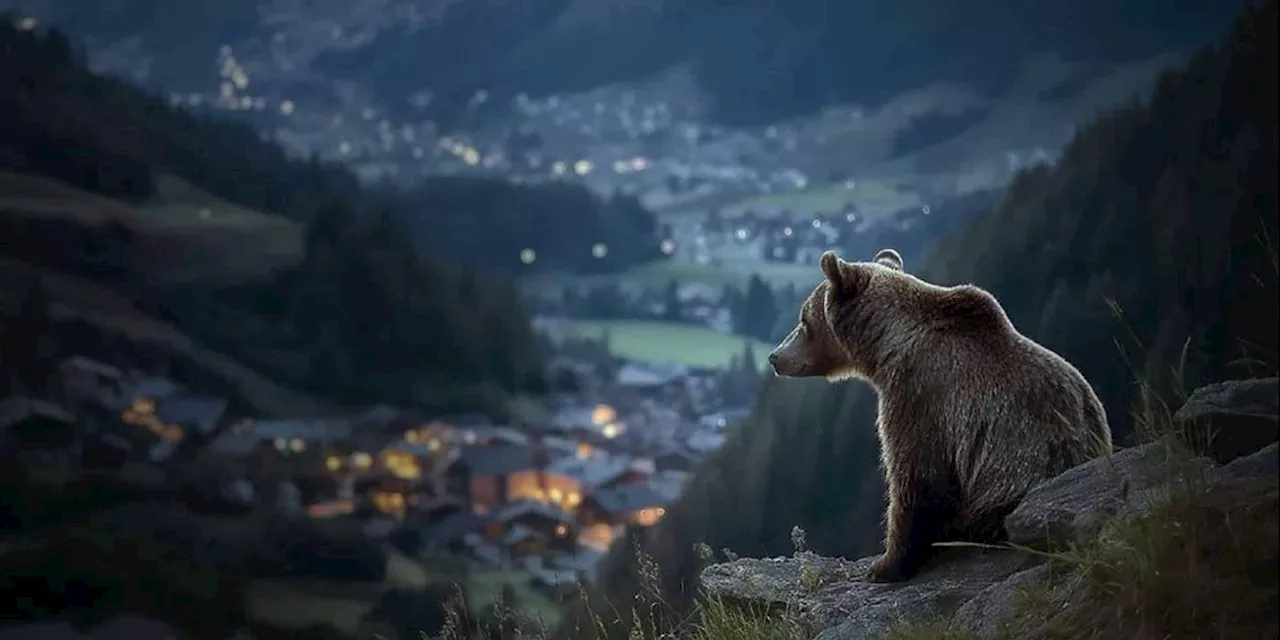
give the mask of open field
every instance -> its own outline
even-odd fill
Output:
[[[560,615],[560,607],[550,598],[530,584],[530,575],[522,571],[496,571],[473,571],[468,587],[470,603],[469,608],[477,614],[498,597],[504,584],[511,585],[519,602],[522,613],[541,623],[542,627],[548,629],[554,628],[558,623]]]
[[[46,177],[0,171],[0,212],[6,215],[66,219],[92,227],[115,223],[121,224],[134,234],[134,250],[155,282],[180,282],[200,279],[234,282],[258,278],[298,262],[302,256],[302,225],[285,218],[245,208],[215,197],[171,176],[158,176],[157,195],[151,201],[138,204],[125,202],[91,193]]]
[[[696,367],[725,368],[733,356],[742,353],[746,343],[751,344],[758,363],[764,363],[764,357],[773,347],[758,340],[719,332],[709,328],[692,325],[651,321],[618,320],[614,321],[574,320],[569,322],[568,331],[570,336],[599,339],[607,329],[612,351],[616,356],[631,360],[658,363],[673,363]]]
[[[298,629],[317,624],[330,625],[347,633],[354,633],[364,615],[375,606],[383,588],[382,583],[366,583],[310,578],[274,578],[250,580],[246,586],[245,600],[249,616],[277,627]]]
[[[659,260],[613,274],[586,276],[543,274],[522,279],[522,288],[528,293],[535,295],[554,296],[571,286],[580,288],[613,283],[624,289],[662,287],[672,280],[682,284],[693,283],[722,287],[726,285],[745,286],[751,276],[757,274],[771,285],[782,287],[792,284],[803,291],[815,286],[821,278],[816,265],[749,261],[723,261],[719,264],[703,265],[685,261]]]

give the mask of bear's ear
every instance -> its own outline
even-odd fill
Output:
[[[903,271],[903,260],[898,252],[890,248],[886,248],[879,251],[875,256],[873,261],[878,264],[899,271]]]
[[[841,260],[834,251],[828,250],[823,253],[821,257],[820,264],[823,274],[832,287],[836,289],[843,289],[844,285],[844,275],[841,264]]]

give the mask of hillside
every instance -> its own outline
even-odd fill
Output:
[[[1133,378],[1145,377],[1159,397],[1172,403],[1179,390],[1277,368],[1277,197],[1276,2],[1241,18],[1223,43],[1200,52],[1182,70],[1164,76],[1150,99],[1125,106],[1080,129],[1057,165],[1033,170],[1015,180],[1003,202],[939,244],[924,268],[907,268],[938,283],[971,282],[990,289],[1003,302],[1020,330],[1076,363],[1104,398],[1117,443],[1130,441],[1139,393]],[[789,552],[793,524],[808,532],[808,546],[821,554],[858,557],[878,550],[883,496],[873,422],[876,402],[865,384],[774,380],[764,391],[753,414],[699,470],[679,501],[641,543],[661,568],[667,600],[687,605],[697,565],[693,543],[764,558]],[[628,549],[615,549],[602,564],[601,586],[612,603],[629,602],[638,587],[637,568]],[[1223,451],[1255,444],[1238,440],[1221,444]],[[1123,314],[1115,318],[1108,301]]]
[[[309,394],[340,403],[395,402],[435,410],[470,408],[502,412],[509,396],[541,388],[541,368],[528,320],[511,283],[437,260],[414,247],[405,228],[387,212],[406,209],[392,193],[364,188],[344,169],[291,158],[247,127],[193,116],[125,83],[86,71],[61,34],[29,32],[5,19],[0,30],[0,233],[22,241],[3,243],[4,275],[19,292],[38,282],[45,288],[65,286],[62,296],[79,305],[78,312],[106,333],[130,332],[132,342],[154,342],[233,387],[258,386],[271,396],[278,382],[303,392],[280,402],[258,399],[282,413],[304,413]],[[468,217],[473,211],[460,207],[449,214]]]

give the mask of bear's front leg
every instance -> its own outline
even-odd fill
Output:
[[[908,477],[894,477],[892,473],[888,479],[889,491],[889,502],[886,520],[885,552],[873,561],[867,576],[868,581],[879,583],[903,581],[913,577],[921,567],[931,544],[938,539],[947,517],[949,492],[943,484],[913,475]]]

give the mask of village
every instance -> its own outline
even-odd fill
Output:
[[[713,373],[625,362],[611,378],[598,378],[590,362],[561,356],[552,363],[562,375],[581,375],[597,382],[557,396],[550,417],[539,424],[499,424],[484,415],[427,416],[384,405],[322,419],[279,419],[233,414],[229,400],[185,386],[184,381],[75,355],[59,362],[55,380],[40,397],[10,397],[0,402],[0,457],[40,475],[72,470],[100,473],[162,474],[174,469],[215,469],[186,500],[195,506],[300,520],[345,520],[356,522],[370,542],[387,543],[408,557],[444,557],[473,566],[525,573],[530,585],[556,600],[594,578],[595,563],[627,527],[648,527],[661,520],[702,456],[721,445],[726,428],[747,413],[717,400]],[[669,407],[686,407],[685,416]]]

